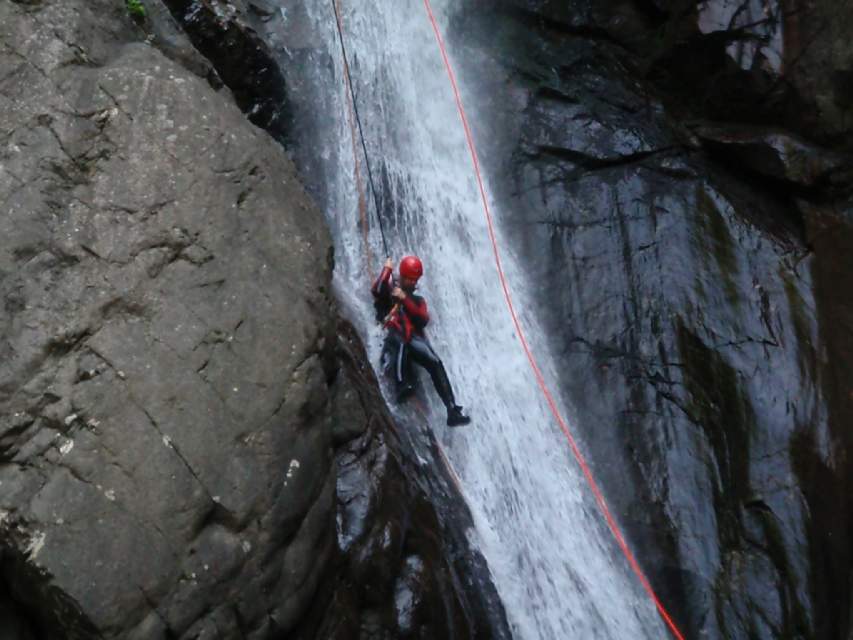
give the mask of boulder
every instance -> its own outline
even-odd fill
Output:
[[[0,373],[0,502],[3,573],[13,598],[39,610],[41,633],[147,639],[215,626],[263,638],[270,628],[290,629],[308,605],[333,546],[334,479],[328,413],[326,330],[334,325],[329,316],[330,240],[321,220],[277,143],[248,123],[238,108],[215,93],[207,83],[141,41],[119,4],[47,2],[28,8],[8,3],[2,6],[3,75],[2,146],[4,210],[0,260],[4,365]]]
[[[210,60],[202,56],[163,5],[147,1],[145,16],[130,16],[123,3],[44,0],[0,5],[0,194],[4,207],[0,230],[0,521],[0,635],[3,639],[352,637],[361,628],[402,637],[491,637],[488,625],[471,614],[479,595],[462,593],[458,559],[470,550],[449,546],[439,514],[405,460],[380,393],[352,329],[338,329],[338,310],[330,292],[332,245],[321,214],[297,180],[295,169],[273,136],[282,137],[272,106],[285,90],[260,58],[241,59],[238,71],[217,63],[252,44],[250,31],[225,20],[226,41]],[[242,91],[240,73],[259,92]],[[268,127],[270,134],[251,125],[246,115]],[[214,5],[199,3],[197,17]]]

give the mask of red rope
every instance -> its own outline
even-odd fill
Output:
[[[592,473],[569,428],[558,409],[555,401],[545,382],[544,378],[530,348],[517,316],[503,269],[493,225],[493,221],[469,124],[462,103],[455,75],[448,58],[445,45],[436,22],[429,0],[423,0],[452,86],[454,97],[464,130],[485,212],[491,244],[500,281],[513,323],[536,379],[546,399],[551,411],[565,436],[595,498],[611,532],[633,571],[672,633],[679,640],[685,639],[656,594],[632,553],[607,505],[604,497],[593,477]]]

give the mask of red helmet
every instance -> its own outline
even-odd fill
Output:
[[[408,278],[413,280],[417,280],[423,275],[423,267],[419,258],[415,256],[407,256],[401,259],[399,267],[399,273],[401,278]]]

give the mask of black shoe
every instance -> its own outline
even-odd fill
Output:
[[[462,407],[458,405],[455,405],[448,409],[447,421],[447,425],[452,427],[455,426],[461,426],[470,423],[470,417],[463,414]]]
[[[401,384],[397,389],[397,401],[401,402],[414,393],[415,389],[413,384]]]

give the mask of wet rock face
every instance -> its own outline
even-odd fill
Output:
[[[808,526],[809,555],[813,569],[810,579],[816,609],[823,617],[818,627],[830,637],[842,637],[853,625],[853,607],[839,599],[850,594],[850,568],[853,557],[851,548],[853,501],[853,465],[851,461],[853,438],[849,427],[853,422],[853,308],[850,296],[845,293],[853,283],[853,270],[850,258],[853,247],[853,202],[823,204],[810,209],[807,221],[807,235],[816,255],[813,270],[818,313],[820,317],[817,372],[825,395],[826,418],[831,434],[828,442],[822,442],[809,433],[802,433],[792,447],[792,457],[812,513]]]
[[[480,596],[461,592],[450,549],[440,533],[442,528],[427,494],[411,478],[416,472],[403,454],[396,428],[382,399],[359,338],[350,324],[339,324],[338,352],[341,369],[332,387],[334,408],[332,420],[336,444],[337,493],[336,526],[339,553],[331,573],[317,592],[312,608],[292,637],[297,638],[455,638],[494,637],[485,620],[478,618],[471,603]]]
[[[853,68],[853,51],[849,39],[853,21],[853,7],[848,3],[831,0],[803,1],[717,0],[690,6],[686,3],[673,7],[659,17],[637,48],[644,56],[648,74],[667,90],[668,94],[689,106],[694,113],[702,112],[714,118],[783,126],[829,146],[851,148],[853,139],[853,105],[847,80]]]
[[[575,416],[595,471],[659,594],[687,635],[718,638],[847,637],[850,631],[851,448],[850,423],[850,296],[839,294],[851,278],[849,122],[836,111],[812,109],[818,97],[800,85],[788,41],[780,39],[768,19],[749,27],[750,2],[739,13],[724,2],[694,3],[560,3],[509,1],[487,16],[475,9],[460,12],[454,21],[455,47],[475,63],[461,68],[480,120],[474,127],[505,229],[527,260],[527,283],[561,367],[560,386]],[[803,6],[802,24],[833,17],[844,21],[849,7]],[[826,33],[836,47],[823,60],[829,69],[842,70],[838,51],[844,44],[832,26]],[[728,16],[734,26],[716,30],[707,12]],[[813,82],[823,87],[827,68]]]
[[[557,32],[614,44],[629,54],[638,74],[662,89],[668,106],[679,115],[781,126],[830,146],[851,148],[853,141],[853,99],[849,81],[853,67],[853,48],[848,37],[853,27],[853,6],[838,0],[714,0],[709,2],[636,0],[612,2],[581,1],[569,2],[505,0],[498,4],[519,19]]]
[[[782,188],[809,190],[813,196],[822,191],[832,194],[848,191],[853,183],[853,155],[829,151],[783,131],[731,124],[722,125],[698,123],[691,128],[709,152],[731,164],[731,168],[741,170],[755,180],[763,178],[782,183]]]
[[[0,589],[0,633],[0,637],[4,640],[34,640],[36,637],[34,629],[36,628],[35,620],[29,619],[26,613],[22,611],[21,607],[13,601],[4,583]]]
[[[287,89],[284,77],[275,58],[251,26],[251,21],[267,19],[275,9],[267,3],[217,0],[163,0],[165,4],[195,46],[212,64],[221,80],[233,92],[236,102],[254,124],[264,129],[282,143],[288,140],[289,113]]]

